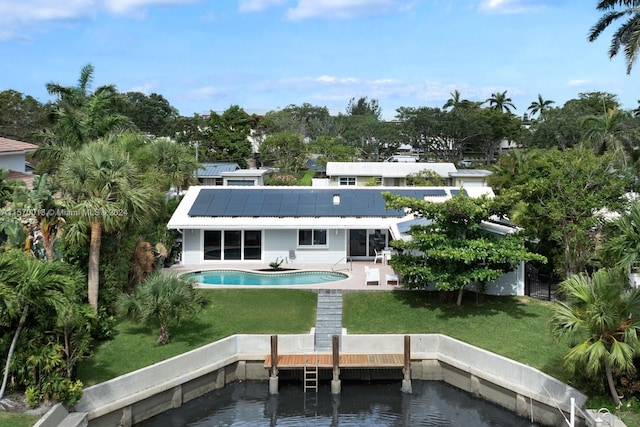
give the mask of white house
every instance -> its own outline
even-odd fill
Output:
[[[366,186],[377,185],[389,187],[406,186],[408,175],[416,174],[426,170],[433,172],[445,181],[445,185],[455,187],[486,186],[486,181],[491,172],[484,170],[458,170],[453,163],[399,162],[327,162],[326,170],[327,182],[328,186]]]
[[[462,191],[470,197],[494,196],[490,187],[471,187],[463,190],[452,187],[223,187],[194,186],[189,189],[168,223],[168,228],[182,232],[182,249],[181,264],[213,267],[228,262],[251,265],[270,263],[278,259],[296,263],[333,265],[346,263],[350,260],[374,260],[376,250],[387,247],[392,239],[402,238],[403,228],[412,218],[403,210],[387,209],[382,193],[386,192],[438,202],[446,200]],[[518,271],[502,279],[501,292],[524,294],[524,274]],[[499,233],[507,231],[493,227]]]
[[[9,171],[8,179],[20,180],[26,183],[28,188],[32,188],[32,184],[35,177],[27,168],[27,164],[25,158],[26,154],[34,151],[39,147],[36,145],[11,139],[0,137],[0,168]]]
[[[220,186],[260,186],[264,185],[264,181],[266,176],[273,172],[271,169],[241,169],[237,163],[229,162],[213,162],[209,163],[203,163],[200,168],[196,171],[198,182],[203,185]]]

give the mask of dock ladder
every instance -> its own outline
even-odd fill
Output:
[[[314,355],[310,355],[313,360],[308,360],[308,355],[305,354],[304,361],[304,391],[313,389],[317,394],[318,388],[318,384],[319,380],[318,375],[318,356],[316,352]]]

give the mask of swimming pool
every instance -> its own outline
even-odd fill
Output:
[[[296,285],[307,285],[333,282],[346,279],[348,275],[339,272],[329,271],[302,271],[274,273],[268,272],[255,272],[240,270],[208,270],[192,273],[187,273],[185,276],[192,279],[197,283],[204,285],[238,285],[261,286]]]

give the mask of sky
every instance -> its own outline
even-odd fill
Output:
[[[0,90],[15,90],[44,102],[53,100],[46,91],[46,83],[76,86],[83,65],[94,65],[92,88],[112,84],[121,92],[133,91],[162,94],[183,116],[221,112],[235,104],[256,115],[304,103],[327,108],[333,114],[344,113],[351,98],[377,99],[385,119],[392,119],[399,107],[442,107],[456,89],[464,100],[485,101],[493,93],[506,91],[516,107],[515,113],[521,115],[539,95],[559,106],[583,93],[598,91],[616,94],[624,109],[635,109],[640,98],[640,65],[627,76],[623,57],[608,58],[608,50],[617,22],[594,42],[587,41],[587,33],[600,17],[596,0],[0,0]]]

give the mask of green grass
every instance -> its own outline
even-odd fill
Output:
[[[343,325],[349,333],[393,333],[398,334],[441,333],[534,367],[555,377],[563,380],[562,358],[565,347],[559,345],[552,340],[547,324],[549,304],[535,299],[512,297],[497,297],[485,296],[482,304],[476,304],[475,295],[468,292],[461,307],[440,302],[436,293],[430,292],[369,292],[371,293],[344,294]]]
[[[29,427],[34,425],[38,421],[40,417],[35,415],[29,415],[17,413],[8,413],[0,411],[0,427]]]
[[[176,327],[170,328],[171,342],[165,346],[156,343],[159,331],[159,326],[149,326],[130,321],[120,321],[117,326],[118,333],[113,340],[104,343],[97,350],[94,356],[78,364],[78,378],[87,386],[95,384],[155,363],[234,334],[308,333],[315,323],[316,303],[317,297],[315,293],[302,290],[254,290],[250,289],[234,290],[202,290],[212,303],[194,319]]]

